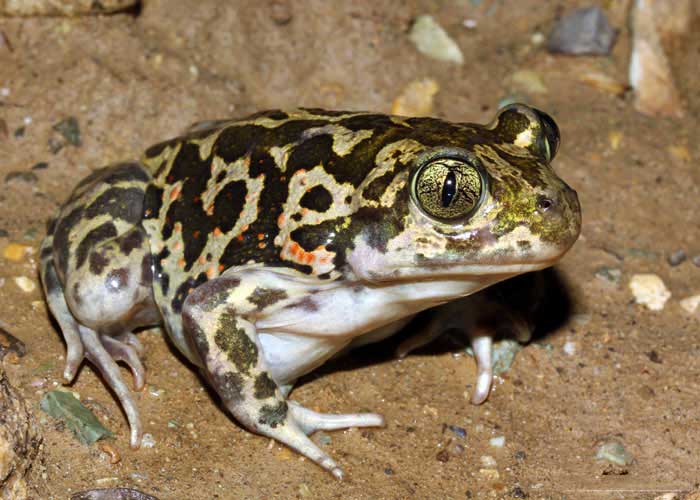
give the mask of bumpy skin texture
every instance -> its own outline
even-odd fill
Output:
[[[148,148],[140,163],[125,163],[97,171],[81,183],[60,211],[42,247],[42,277],[49,305],[69,345],[65,378],[72,379],[84,355],[99,368],[123,404],[132,429],[131,445],[139,445],[141,428],[136,408],[114,362],[124,359],[133,370],[137,387],[145,383],[139,344],[132,329],[162,322],[177,348],[202,370],[231,413],[246,427],[287,444],[339,477],[343,474],[335,462],[306,437],[313,431],[384,423],[377,414],[324,415],[309,410],[286,398],[296,379],[348,347],[379,340],[394,333],[416,312],[465,296],[511,276],[549,266],[570,248],[580,231],[580,211],[576,195],[548,166],[560,142],[557,127],[548,115],[520,104],[503,109],[490,125],[456,124],[428,118],[405,118],[377,114],[304,110],[263,112],[241,120],[210,122],[194,125],[186,135]],[[460,307],[451,317],[465,317]]]

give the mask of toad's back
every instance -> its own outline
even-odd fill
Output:
[[[153,146],[146,151],[143,162],[155,177],[146,194],[144,225],[149,235],[154,256],[156,300],[171,327],[180,331],[178,315],[190,291],[229,268],[253,264],[288,267],[326,279],[337,278],[345,266],[345,250],[350,247],[365,218],[393,220],[388,214],[397,210],[397,199],[390,199],[406,169],[397,168],[396,161],[418,149],[438,145],[471,146],[459,140],[467,136],[475,143],[499,142],[492,131],[479,127],[453,124],[439,120],[414,118],[408,119],[378,114],[341,112],[307,109],[288,112],[272,111],[258,114],[242,120],[210,122],[197,125],[185,136]],[[388,232],[398,232],[398,228],[387,227]]]

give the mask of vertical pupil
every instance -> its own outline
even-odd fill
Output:
[[[457,181],[454,171],[450,170],[447,174],[445,178],[442,190],[441,197],[441,202],[443,207],[445,208],[449,207],[456,193],[457,185],[456,187]]]

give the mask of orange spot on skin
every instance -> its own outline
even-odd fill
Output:
[[[223,272],[224,270],[224,266],[223,264],[219,264],[218,269],[219,272]]]
[[[200,255],[198,259],[198,263],[203,265],[204,264],[206,263],[206,259],[204,255]]]
[[[214,236],[221,236],[223,234],[219,227],[215,227],[215,229],[213,231]]]
[[[265,236],[263,233],[258,233],[257,237],[260,241],[264,240]]]
[[[180,258],[178,261],[178,267],[183,268],[185,267],[185,260],[184,258]]]
[[[179,196],[180,195],[181,189],[179,186],[175,186],[171,192],[170,195],[170,199],[171,201],[175,201]]]
[[[174,228],[173,227],[174,232],[179,233],[182,231],[182,226],[180,222],[176,222],[178,223],[175,223]]]
[[[243,240],[244,242],[244,236],[243,234],[239,234],[236,238],[237,240],[242,242]]]
[[[209,267],[206,272],[207,277],[210,279],[211,279],[216,276],[216,269],[213,267]]]
[[[260,249],[264,249],[266,246],[266,244],[262,242],[258,244],[258,246]]]
[[[244,233],[249,230],[249,225],[246,225],[242,227],[241,232]]]
[[[193,232],[193,236],[195,239],[199,238],[200,234],[200,232],[201,231],[197,230]]]
[[[278,218],[277,223],[280,228],[285,224],[286,218],[285,214],[283,213],[281,213]]]
[[[213,215],[214,207],[215,206],[211,205],[210,206],[206,208],[206,214],[209,216]]]
[[[178,251],[182,248],[182,244],[180,241],[176,241],[172,248],[174,251]]]

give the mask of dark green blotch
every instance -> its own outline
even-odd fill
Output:
[[[254,388],[254,395],[256,399],[266,399],[274,396],[277,387],[275,383],[266,373],[263,373],[255,379]]]
[[[286,401],[280,401],[277,405],[273,406],[267,405],[263,406],[260,411],[258,423],[275,429],[278,425],[282,425],[285,422],[288,408]]]
[[[219,319],[219,326],[214,339],[218,348],[226,354],[230,362],[239,369],[241,373],[248,374],[257,362],[258,356],[258,349],[254,342],[249,338],[244,330],[238,327],[236,316],[229,313],[223,313]]]
[[[260,310],[265,308],[288,297],[287,293],[281,289],[269,289],[260,287],[256,287],[252,294],[248,297],[248,301],[255,305]]]
[[[227,403],[231,402],[236,403],[244,400],[243,391],[244,379],[238,372],[227,372],[221,376],[216,377],[218,384],[217,388],[221,396]]]

